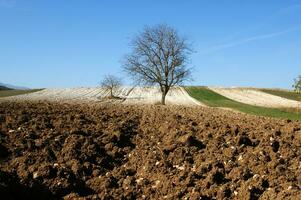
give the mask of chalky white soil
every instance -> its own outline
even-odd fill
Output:
[[[21,95],[6,98],[4,99],[23,100],[36,100],[73,102],[83,101],[88,102],[98,102],[105,101],[105,97],[109,97],[109,92],[100,87],[81,87],[77,88],[51,89],[45,89],[38,92]],[[123,87],[116,93],[118,97],[122,97],[123,101],[118,101],[127,104],[155,104],[160,102],[161,98],[161,94],[160,90],[156,87],[137,87],[133,88],[127,87]],[[189,96],[187,92],[183,88],[179,87],[175,87],[170,90],[166,97],[166,104],[181,105],[203,105],[203,104]]]
[[[208,88],[219,94],[228,98],[242,103],[259,106],[270,107],[288,107],[301,108],[301,102],[296,101],[284,98],[266,93],[260,91],[255,89],[245,88],[226,88],[210,87]]]

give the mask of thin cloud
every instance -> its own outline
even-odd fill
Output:
[[[205,54],[217,51],[228,48],[237,46],[246,43],[256,40],[264,39],[268,38],[273,37],[287,33],[299,30],[301,27],[296,27],[298,28],[295,28],[279,32],[263,35],[256,36],[244,39],[238,40],[235,41],[213,46],[205,50],[200,52],[201,54]],[[253,30],[257,30],[279,17],[297,12],[297,11],[301,10],[301,3],[297,4],[294,4],[283,8],[279,10],[272,15],[267,18],[263,19],[259,24],[245,28],[244,31],[236,32],[238,33],[231,34],[231,38],[233,38],[233,39],[242,33],[246,30],[250,31]]]
[[[251,42],[267,39],[279,36],[296,31],[301,30],[301,26],[300,26],[286,30],[278,32],[271,33],[267,34],[259,35],[243,39],[227,43],[213,46],[205,50],[200,52],[202,54],[206,54],[211,53],[225,49],[238,46],[241,45]]]
[[[0,7],[8,8],[12,8],[16,6],[16,0],[0,0]]]

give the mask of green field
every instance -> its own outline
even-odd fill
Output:
[[[0,98],[5,97],[14,96],[24,94],[35,92],[42,90],[43,89],[31,89],[29,90],[0,90]]]
[[[233,109],[245,113],[259,116],[272,117],[288,119],[295,120],[301,120],[301,115],[296,112],[291,112],[283,109],[262,107],[250,105],[238,102],[225,97],[211,90],[206,87],[185,87],[186,90],[190,96],[207,105],[207,106],[214,107],[221,107]]]
[[[292,91],[279,90],[275,89],[260,89],[260,91],[274,95],[289,99],[299,101],[301,101],[301,93],[296,92]]]

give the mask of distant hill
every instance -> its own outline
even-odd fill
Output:
[[[29,88],[18,86],[13,85],[9,84],[1,83],[0,81],[0,90],[14,89],[19,90],[25,90],[29,89]]]
[[[0,85],[0,90],[11,90],[13,89],[3,86]]]

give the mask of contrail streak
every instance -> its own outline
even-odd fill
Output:
[[[287,30],[266,34],[259,35],[243,39],[236,41],[218,45],[214,46],[211,47],[206,50],[199,52],[202,54],[206,54],[215,52],[221,50],[237,46],[245,44],[251,42],[259,40],[262,40],[271,38],[283,35],[288,33],[293,32],[300,30],[301,30],[301,26],[299,26]]]

